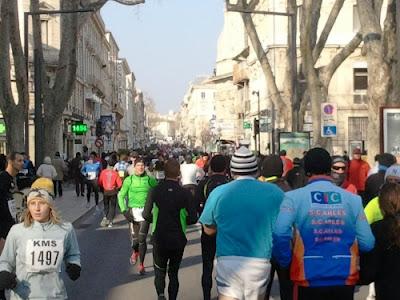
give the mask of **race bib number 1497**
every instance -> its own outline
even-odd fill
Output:
[[[43,272],[52,272],[61,270],[61,264],[63,260],[64,250],[63,240],[47,239],[32,239],[27,241],[26,254],[26,259],[27,271],[32,273]]]

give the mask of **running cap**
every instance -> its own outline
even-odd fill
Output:
[[[313,148],[308,151],[304,158],[304,168],[306,173],[314,175],[322,175],[329,174],[331,171],[331,162],[332,162],[330,154],[326,150],[322,148],[316,147],[317,148]]]
[[[261,174],[262,176],[267,177],[271,177],[275,176],[280,178],[281,176],[282,178],[283,170],[283,165],[282,160],[279,155],[270,155],[266,157],[265,157],[262,163]]]
[[[400,178],[400,164],[395,164],[391,166],[386,170],[385,177],[385,181],[389,176],[392,177],[396,177]]]
[[[235,173],[239,175],[248,175],[257,172],[258,168],[257,160],[254,154],[247,148],[243,146],[241,146],[238,150],[237,149],[232,157],[230,165],[231,171],[231,172]]]
[[[52,180],[51,180],[47,178],[38,178],[38,179],[34,181],[31,187],[31,191],[29,193],[27,197],[27,203],[32,200],[34,199],[38,199],[38,198],[45,201],[49,204],[52,204],[53,202],[54,186]]]

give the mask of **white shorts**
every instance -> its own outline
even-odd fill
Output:
[[[132,215],[134,219],[135,222],[140,222],[144,221],[144,219],[142,215],[142,214],[144,210],[144,208],[131,208]]]
[[[264,299],[271,267],[269,260],[265,259],[241,257],[239,256],[226,256],[217,258],[216,275],[217,288],[218,294],[238,299],[255,300]]]

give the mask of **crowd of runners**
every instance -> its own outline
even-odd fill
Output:
[[[144,274],[149,230],[151,235],[156,294],[159,299],[177,299],[179,287],[178,272],[187,242],[186,233],[187,226],[198,223],[202,225],[201,239],[202,269],[201,282],[204,300],[211,299],[211,286],[216,285],[219,299],[270,299],[272,285],[279,283],[280,299],[329,299],[342,300],[353,299],[356,285],[370,285],[368,299],[400,299],[400,290],[396,285],[400,277],[400,168],[394,156],[388,153],[377,155],[373,168],[363,159],[360,149],[354,149],[352,157],[331,155],[323,148],[314,148],[304,153],[304,157],[291,159],[283,150],[278,155],[256,156],[246,146],[240,146],[232,156],[220,154],[195,153],[186,149],[163,148],[156,152],[125,152],[78,154],[67,164],[59,162],[54,166],[50,157],[36,170],[27,157],[19,153],[8,154],[0,175],[0,300],[10,294],[11,299],[67,299],[67,294],[60,273],[63,268],[71,280],[78,280],[81,270],[80,253],[77,238],[72,225],[60,219],[54,205],[57,195],[62,196],[62,179],[58,176],[60,172],[67,174],[74,183],[77,197],[85,196],[89,205],[93,193],[97,212],[101,211],[99,204],[99,193],[103,193],[104,215],[99,226],[112,227],[118,210],[128,221],[132,252],[127,261],[136,268],[139,274]],[[25,188],[26,192],[22,202],[23,213],[15,195]],[[166,275],[170,281],[166,290]],[[216,269],[214,274],[214,261],[216,257]],[[55,161],[61,156],[56,152]]]

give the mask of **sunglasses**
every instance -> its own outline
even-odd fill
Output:
[[[342,171],[346,170],[346,167],[345,166],[332,166],[332,169],[337,171],[340,170],[344,170]]]

